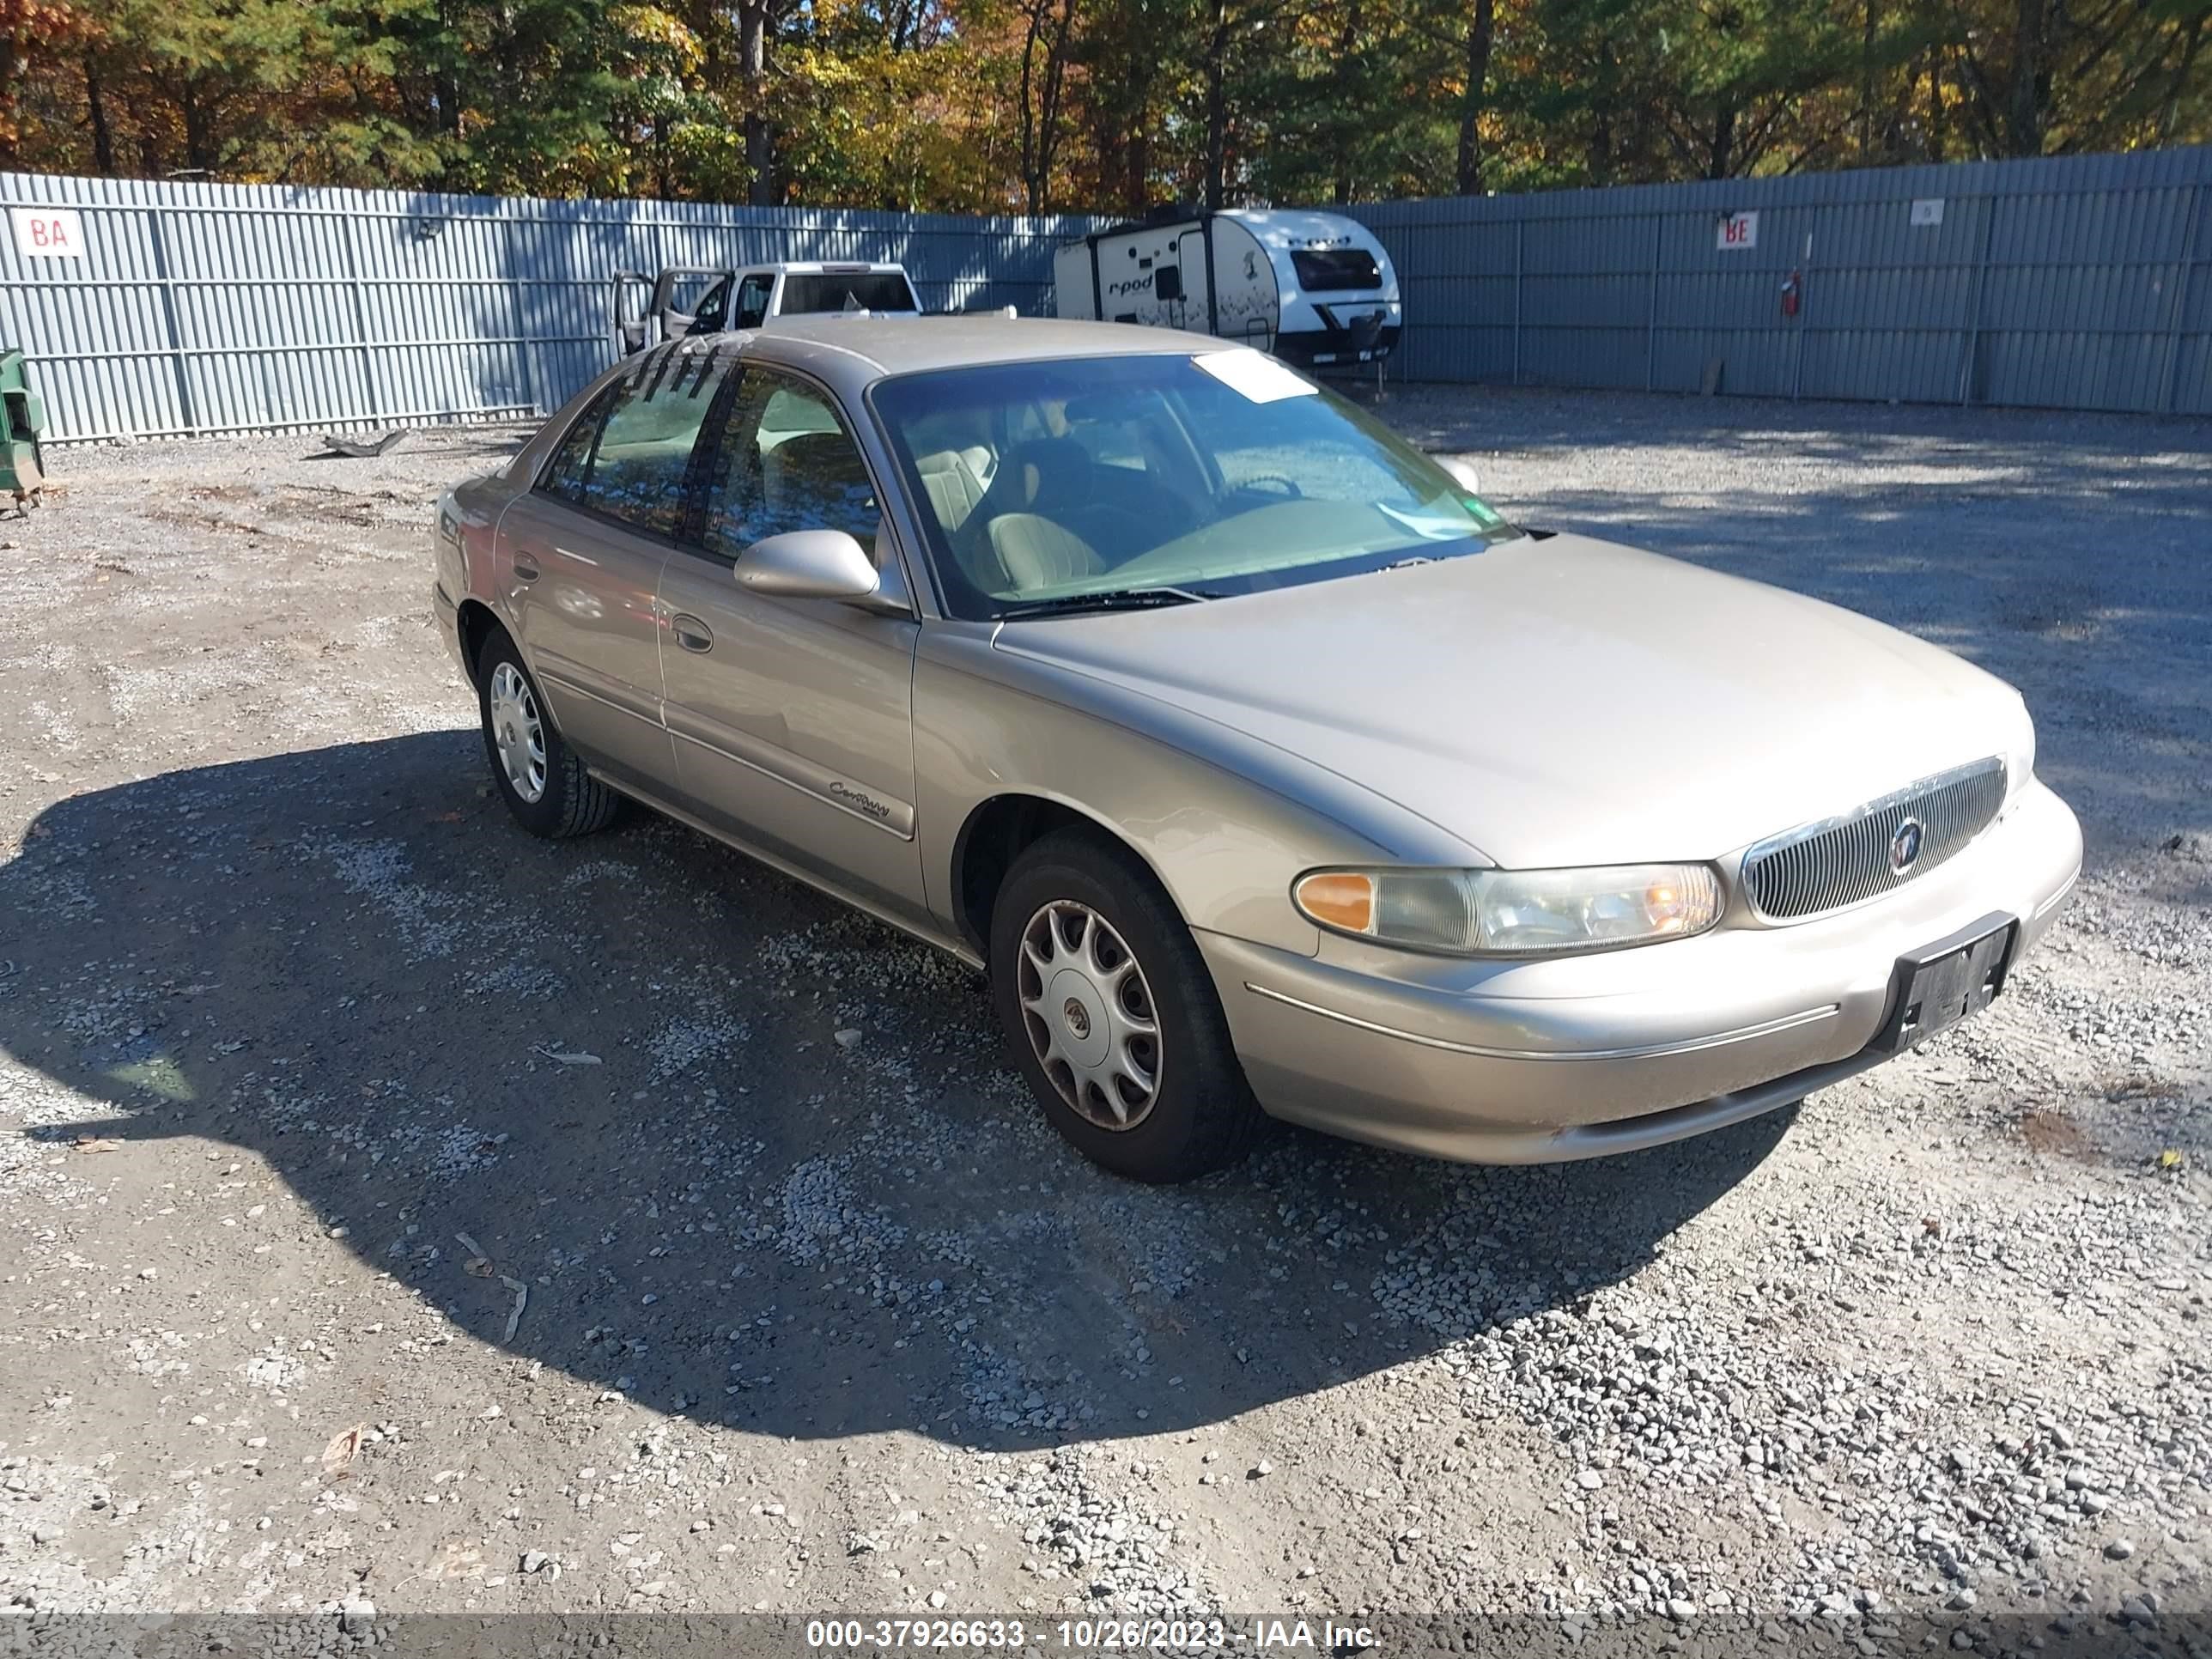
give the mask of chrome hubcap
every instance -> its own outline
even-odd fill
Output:
[[[523,802],[534,804],[544,796],[546,781],[546,750],[544,728],[529,682],[513,664],[502,662],[495,668],[489,690],[489,708],[493,742],[509,785]]]
[[[1086,1120],[1108,1130],[1127,1130],[1144,1121],[1157,1102],[1161,1069],[1160,1036],[1155,1005],[1141,969],[1123,939],[1103,916],[1080,902],[1057,900],[1037,909],[1023,930],[1017,989],[1025,1029],[1040,1064],[1063,1100]]]

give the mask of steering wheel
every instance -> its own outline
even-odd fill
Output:
[[[1260,474],[1241,479],[1231,492],[1239,494],[1269,485],[1279,486],[1281,492],[1286,499],[1303,499],[1304,491],[1294,480],[1282,475]]]

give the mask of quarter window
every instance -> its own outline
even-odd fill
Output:
[[[747,373],[708,466],[704,540],[710,552],[734,561],[755,541],[787,532],[813,529],[845,530],[872,551],[882,517],[872,483],[860,451],[825,394],[799,382],[754,369]]]
[[[613,392],[611,387],[577,418],[559,443],[541,478],[539,488],[542,492],[581,506],[592,454]]]

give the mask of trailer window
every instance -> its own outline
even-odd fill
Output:
[[[1375,290],[1382,287],[1382,275],[1375,258],[1365,250],[1353,248],[1294,250],[1291,255],[1294,270],[1304,289],[1318,292]]]
[[[834,313],[860,309],[873,312],[910,313],[920,309],[903,273],[881,272],[787,274],[779,313],[783,314]]]

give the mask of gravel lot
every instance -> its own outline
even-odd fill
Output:
[[[0,538],[0,1601],[38,1612],[293,1612],[329,1637],[404,1611],[1292,1614],[1369,1621],[1402,1650],[1492,1639],[1704,1651],[1961,1647],[2212,1652],[2212,429],[2111,418],[1405,388],[1381,409],[1426,445],[1474,453],[1492,497],[1528,523],[1588,528],[1854,605],[1963,652],[2024,687],[2041,726],[2041,770],[2083,816],[2090,862],[2072,908],[1990,1012],[1916,1055],[1738,1130],[1652,1154],[1552,1170],[1456,1169],[1279,1131],[1249,1165],[1188,1190],[1139,1190],[1081,1165],[1030,1113],[964,971],[685,830],[651,819],[556,848],[522,836],[488,792],[471,703],[427,622],[425,509],[442,485],[509,452],[512,431],[441,431],[375,461],[310,460],[298,436],[63,453],[51,503]]]

